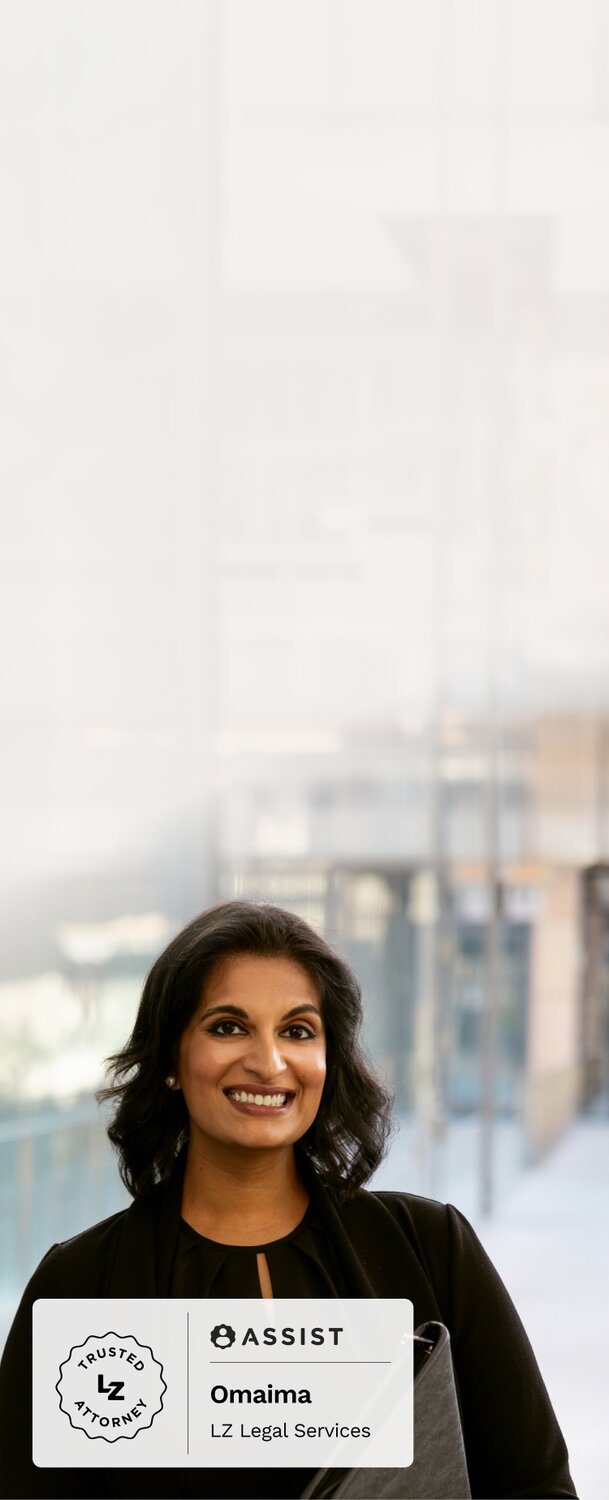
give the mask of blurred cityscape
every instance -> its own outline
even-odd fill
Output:
[[[277,0],[87,5],[33,2],[13,12],[0,52],[0,106],[12,148],[0,161],[6,220],[0,252],[4,307],[2,490],[3,628],[11,647],[2,691],[4,856],[0,882],[0,1317],[4,1333],[27,1276],[46,1249],[126,1202],[93,1096],[105,1058],[128,1034],[147,968],[172,934],[206,904],[231,896],[276,902],[300,913],[354,963],[365,995],[365,1045],[394,1093],[400,1132],[377,1182],[457,1202],[498,1256],[528,1327],[539,1292],[517,1280],[539,1245],[570,1285],[607,1251],[602,1207],[609,1136],[609,589],[609,10],[597,0],[337,0],[286,7]],[[609,1494],[609,1455],[603,1433],[568,1409],[587,1500]],[[562,1390],[561,1356],[549,1337],[543,1376]],[[559,1261],[558,1246],[575,1243],[574,1204],[581,1215],[581,1260]]]

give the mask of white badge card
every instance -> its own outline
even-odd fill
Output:
[[[33,1460],[38,1467],[370,1467],[405,1468],[413,1458],[413,1304],[407,1299],[234,1299],[39,1299],[33,1308]]]

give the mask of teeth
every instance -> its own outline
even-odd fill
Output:
[[[270,1095],[252,1094],[241,1091],[232,1090],[228,1090],[229,1096],[240,1102],[245,1102],[259,1105],[280,1107],[286,1102],[287,1094],[279,1093]]]

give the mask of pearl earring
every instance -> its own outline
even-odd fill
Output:
[[[165,1079],[166,1085],[170,1088],[175,1088],[176,1084],[176,1079],[174,1075],[170,1075]]]

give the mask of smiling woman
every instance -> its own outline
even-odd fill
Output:
[[[108,1133],[119,1154],[121,1174],[135,1201],[129,1209],[48,1251],[26,1289],[7,1343],[0,1373],[0,1430],[5,1452],[0,1493],[6,1497],[106,1496],[125,1497],[284,1497],[359,1494],[435,1500],[481,1497],[575,1496],[565,1445],[519,1316],[472,1228],[456,1208],[401,1192],[368,1191],[364,1186],[382,1160],[392,1126],[391,1100],[361,1050],[362,998],[355,974],[328,944],[295,914],[265,904],[226,902],[196,917],[158,957],[146,981],[133,1030],[123,1050],[109,1060],[113,1084],[101,1093],[117,1106]],[[435,1431],[445,1406],[428,1413],[434,1438],[433,1461],[422,1483],[417,1454],[425,1451],[425,1428],[415,1422],[413,1468],[355,1471],[356,1489],[344,1472],[303,1469],[137,1469],[94,1471],[37,1469],[31,1459],[31,1317],[36,1297],[191,1297],[409,1297],[414,1305],[414,1325],[441,1323],[449,1330],[463,1438],[457,1420],[460,1476],[440,1474]],[[15,1416],[15,1391],[24,1402]]]
[[[305,1134],[318,1115],[326,1074],[326,1046],[319,994],[307,972],[291,959],[244,954],[223,960],[213,972],[205,988],[205,999],[183,1032],[179,1045],[177,1068],[170,1087],[182,1093],[189,1120],[189,1145],[182,1206],[183,1217],[192,1227],[214,1239],[247,1246],[289,1232],[301,1218],[309,1199],[298,1177],[291,1145]],[[247,1177],[243,1180],[243,1148],[247,1149]]]
[[[271,905],[237,901],[218,904],[193,920],[164,950],[148,975],[131,1037],[123,1050],[108,1061],[115,1082],[98,1097],[116,1101],[117,1109],[108,1133],[119,1154],[121,1175],[130,1192],[137,1197],[171,1177],[180,1148],[186,1146],[186,1194],[196,1178],[195,1195],[208,1214],[254,1224],[287,1196],[303,1199],[303,1186],[296,1169],[293,1144],[316,1161],[321,1178],[341,1199],[370,1178],[383,1158],[392,1126],[391,1099],[362,1052],[359,1039],[363,1016],[360,986],[349,965],[297,915]],[[258,1100],[282,1090],[291,1098],[277,1113]],[[227,1090],[253,1095],[254,1101],[237,1108]],[[229,1207],[227,1189],[238,1197]],[[205,1164],[204,1190],[199,1180]]]

